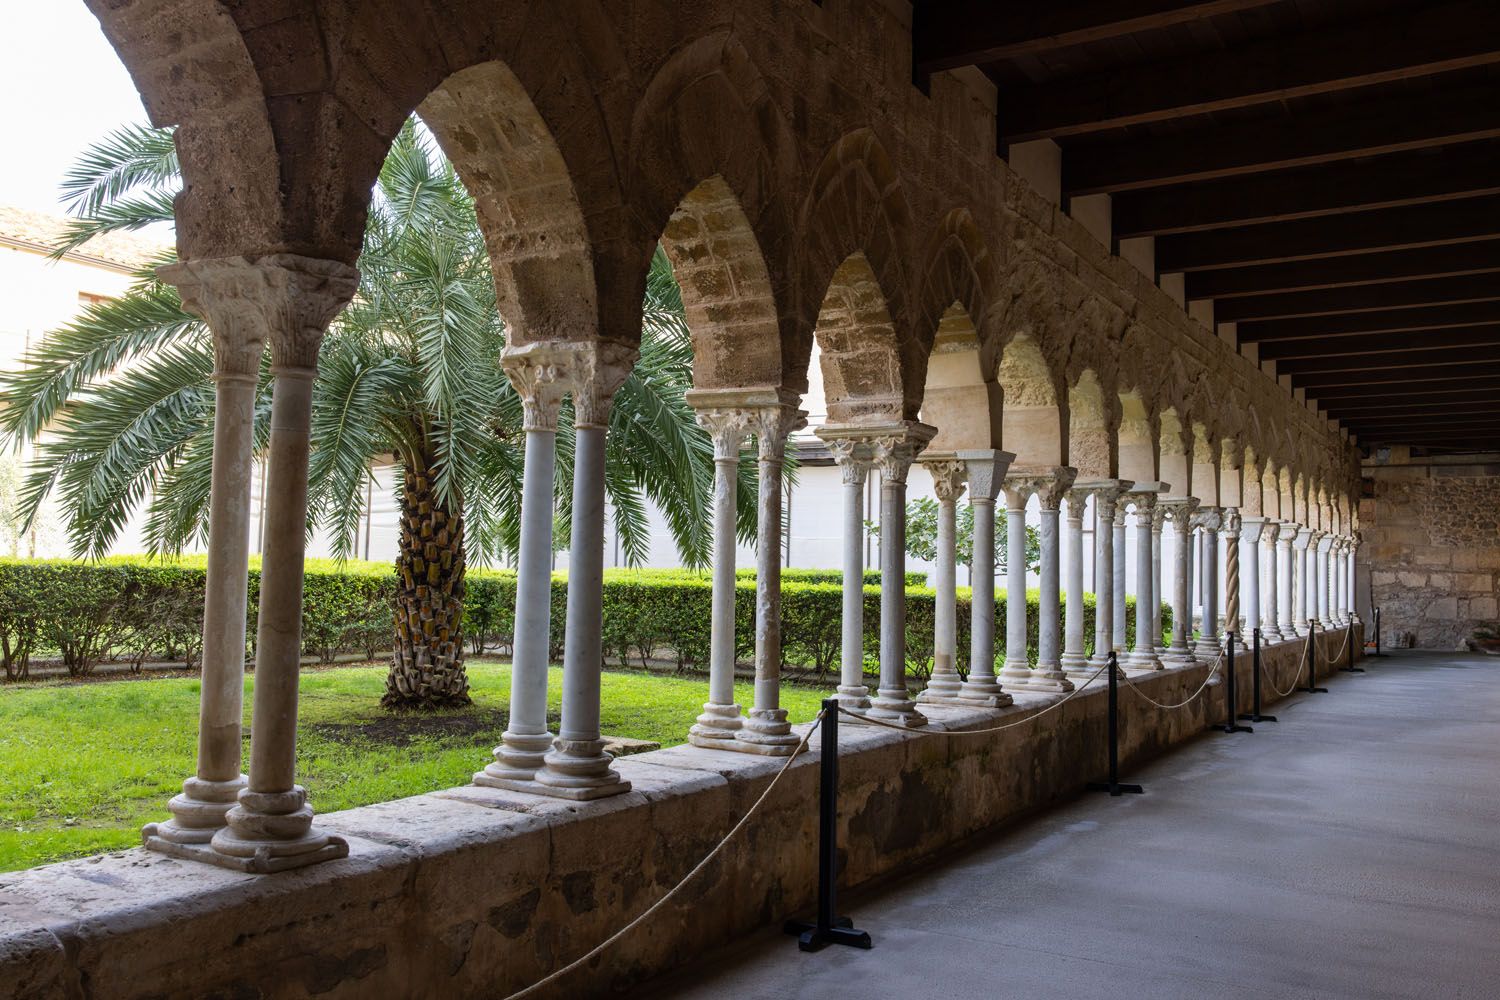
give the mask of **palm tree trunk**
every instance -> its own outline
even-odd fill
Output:
[[[434,493],[430,456],[424,455],[406,458],[401,499],[401,533],[397,561],[397,584],[395,606],[395,647],[382,706],[427,709],[470,704],[461,630],[462,625],[465,567],[462,506],[452,509]]]

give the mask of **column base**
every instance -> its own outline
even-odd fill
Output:
[[[1065,652],[1060,659],[1060,666],[1064,674],[1071,679],[1087,681],[1093,674],[1095,668],[1091,666],[1088,657],[1082,653],[1071,653]]]
[[[216,832],[208,844],[174,844],[161,838],[157,830],[148,835],[148,846],[177,856],[203,861],[242,872],[261,874],[285,871],[348,856],[348,844],[343,838],[315,830],[312,825],[313,810],[306,802],[305,788],[294,785],[290,790],[278,792],[258,792],[247,788],[239,793],[238,802],[226,815],[227,825]]]
[[[910,728],[917,728],[927,725],[929,720],[919,711],[906,689],[902,688],[879,688],[870,708],[865,713],[869,718]]]
[[[557,738],[554,751],[547,754],[544,767],[536,772],[534,780],[525,790],[537,794],[579,801],[592,800],[629,792],[632,784],[610,767],[614,757],[603,749],[603,740],[567,740]]]
[[[1001,685],[1013,688],[1022,688],[1026,687],[1033,673],[1029,660],[1007,658],[998,674],[998,680]]]
[[[241,773],[237,778],[227,781],[210,781],[193,776],[183,782],[183,792],[171,799],[168,806],[174,818],[161,823],[148,824],[142,831],[143,842],[149,849],[164,850],[158,843],[182,845],[207,845],[218,830],[227,825],[227,814],[237,803],[239,793],[249,786],[246,776]]]
[[[1149,670],[1159,670],[1164,669],[1163,661],[1155,651],[1148,651],[1142,650],[1129,653],[1125,661],[1132,669]]]
[[[502,736],[503,743],[493,750],[494,760],[472,778],[474,784],[497,788],[526,789],[534,779],[536,773],[544,765],[546,755],[553,746],[554,738],[550,732],[539,734],[517,734],[506,731]]]
[[[1066,693],[1074,690],[1074,685],[1058,663],[1045,665],[1040,664],[1034,669],[1030,671],[1030,675],[1022,686],[1024,690],[1035,692],[1056,693]]]
[[[865,724],[864,720],[855,717],[847,713],[856,713],[863,714],[869,711],[871,704],[869,696],[869,689],[864,685],[840,685],[836,690],[835,697],[841,707],[847,710],[842,716],[839,724]]]
[[[962,689],[962,680],[955,671],[949,669],[942,672],[934,671],[925,689],[917,695],[916,701],[920,704],[931,703],[951,703],[957,700]]]
[[[705,703],[703,712],[695,721],[689,732],[688,743],[702,747],[733,749],[723,745],[733,742],[738,732],[745,723],[740,704],[721,704],[709,702]]]
[[[1262,643],[1266,645],[1282,642],[1282,637],[1278,627],[1262,627],[1261,632]]]
[[[994,675],[984,675],[976,676],[971,672],[970,679],[962,683],[958,699],[962,705],[992,708],[1006,707],[1013,704],[1013,697],[1003,689]]]
[[[1167,651],[1162,658],[1165,664],[1175,667],[1196,666],[1199,662],[1191,647],[1183,646],[1181,647],[1169,647]]]
[[[728,746],[723,748],[770,756],[790,756],[801,742],[800,736],[793,734],[787,719],[787,710],[779,709],[752,709],[742,727],[736,734],[732,747]]]

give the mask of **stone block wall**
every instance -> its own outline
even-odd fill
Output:
[[[1361,501],[1360,520],[1363,541],[1358,557],[1369,576],[1370,601],[1382,611],[1382,643],[1391,647],[1402,645],[1405,637],[1412,635],[1418,648],[1459,649],[1477,626],[1500,621],[1500,465],[1434,466],[1400,465],[1365,469],[1374,493]]]
[[[321,823],[350,840],[349,858],[273,876],[246,875],[135,849],[0,876],[0,996],[22,1000],[93,997],[121,1000],[185,1000],[204,997],[455,1000],[506,997],[592,948],[642,912],[693,868],[752,805],[782,765],[780,760],[681,746],[625,758],[617,763],[633,791],[588,804],[484,788],[459,788],[325,815]],[[840,834],[843,885],[855,885],[941,860],[953,845],[1080,789],[1106,767],[1106,690],[1100,680],[1038,721],[996,733],[921,737],[865,726],[840,727]],[[810,910],[815,894],[818,768],[816,749],[797,759],[758,814],[681,894],[598,958],[536,998],[600,997],[650,978],[752,930]],[[1119,694],[1121,750],[1126,772],[1224,717],[1224,684],[1184,708],[1162,711],[1127,689]],[[1024,693],[1006,710],[930,709],[934,722],[953,730],[987,729],[1055,704],[1061,696]],[[1133,682],[1162,704],[1183,702],[1204,684],[1208,666],[1134,674]],[[1267,703],[1301,678],[1306,642],[1294,639],[1264,650]],[[1319,635],[1318,676],[1336,690],[1336,664],[1362,641],[1359,627]],[[1249,699],[1252,662],[1242,653],[1235,664],[1242,698]]]

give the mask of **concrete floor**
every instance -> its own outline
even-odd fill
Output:
[[[1332,677],[1329,694],[1297,695],[1273,709],[1281,720],[1248,734],[1205,737],[1129,776],[1147,786],[1144,796],[1079,797],[941,865],[878,890],[845,896],[840,907],[875,938],[872,952],[833,947],[809,956],[780,934],[769,930],[642,989],[637,997],[790,1000],[798,998],[1108,998],[1301,997],[1500,998],[1500,660],[1457,654],[1404,653],[1366,662],[1367,674]]]

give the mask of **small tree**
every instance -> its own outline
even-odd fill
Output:
[[[906,549],[908,557],[928,562],[936,562],[939,503],[933,498],[917,498],[907,504]],[[956,520],[955,544],[957,564],[972,569],[973,507],[964,503],[959,508]],[[1026,565],[1029,572],[1039,572],[1041,551],[1039,529],[1028,525],[1026,531]],[[995,572],[1004,572],[1008,566],[1008,535],[1002,518],[996,524]],[[880,532],[878,523],[866,521],[866,529],[870,536],[879,538]]]

